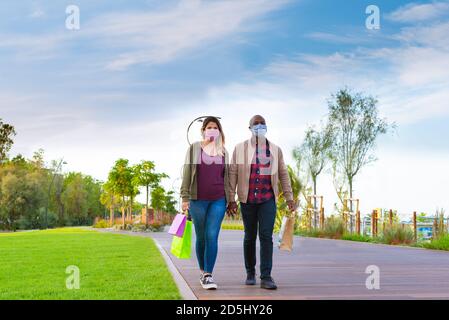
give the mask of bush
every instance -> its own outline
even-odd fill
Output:
[[[44,229],[47,224],[48,228],[53,228],[57,226],[58,221],[58,217],[54,212],[48,211],[46,216],[46,212],[45,208],[40,208],[33,214],[23,215],[17,220],[16,227],[21,230],[27,230]],[[47,222],[46,221],[47,218]]]
[[[148,225],[148,227],[147,231],[155,232],[159,232],[163,230],[164,226],[164,224],[156,221]]]
[[[341,239],[343,235],[345,232],[345,227],[343,219],[340,217],[331,216],[325,220],[325,224],[323,232],[324,236],[334,239]]]
[[[145,232],[147,228],[146,228],[145,224],[137,223],[138,224],[133,224],[131,231],[136,232]]]
[[[93,228],[108,228],[109,226],[109,222],[103,219],[98,220],[94,225]]]
[[[404,226],[396,223],[392,225],[386,225],[381,238],[382,242],[393,245],[404,244],[408,245],[414,243],[414,234],[412,229],[408,226]]]
[[[449,251],[449,235],[445,235],[443,236],[439,237],[441,238],[431,240],[431,242],[421,244],[421,246],[428,249],[443,250]]]
[[[342,236],[342,240],[354,241],[361,242],[376,242],[376,240],[367,235],[349,234],[345,234]]]

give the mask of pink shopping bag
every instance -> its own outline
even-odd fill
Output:
[[[187,216],[181,213],[176,215],[170,228],[168,232],[170,234],[174,235],[178,237],[182,237],[183,236],[186,224]]]

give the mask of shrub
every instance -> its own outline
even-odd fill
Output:
[[[102,228],[108,228],[109,226],[109,222],[103,219],[98,220],[94,225],[93,228],[97,228],[101,229]]]
[[[449,235],[445,235],[443,236],[439,237],[441,238],[431,240],[431,242],[421,244],[421,246],[428,249],[443,250],[449,251]]]
[[[138,223],[140,224],[135,224],[132,226],[132,230],[130,231],[137,232],[145,232],[147,228],[146,228],[145,224]]]
[[[382,238],[381,238],[383,243],[395,245],[402,244],[406,244],[408,245],[414,243],[414,234],[412,229],[408,226],[401,225],[396,223],[392,225],[386,225],[383,231]]]
[[[350,234],[345,234],[342,236],[342,240],[354,241],[363,242],[376,242],[376,239],[371,238],[371,237],[366,235]]]
[[[164,226],[164,224],[160,222],[155,221],[155,222],[149,224],[148,227],[147,231],[155,232],[159,232],[163,230]]]
[[[343,219],[341,217],[331,216],[325,220],[325,224],[323,232],[324,236],[334,239],[341,239],[343,235],[345,232],[345,227]]]

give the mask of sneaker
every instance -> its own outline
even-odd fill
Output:
[[[277,289],[277,285],[275,284],[274,279],[270,277],[271,278],[261,279],[261,285],[260,283],[261,288],[269,290],[275,290]]]
[[[208,290],[213,290],[217,289],[217,284],[215,283],[213,278],[211,274],[206,273],[202,276],[201,281],[202,288]]]
[[[247,278],[245,282],[246,285],[251,286],[256,284],[256,279],[254,274],[247,274]]]

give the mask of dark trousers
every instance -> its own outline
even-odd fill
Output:
[[[244,239],[244,251],[245,267],[248,274],[255,274],[256,258],[256,246],[257,234],[259,230],[260,250],[260,265],[261,279],[265,279],[271,277],[273,250],[273,231],[276,214],[276,202],[274,196],[272,199],[260,204],[241,203],[241,209],[245,232]]]

